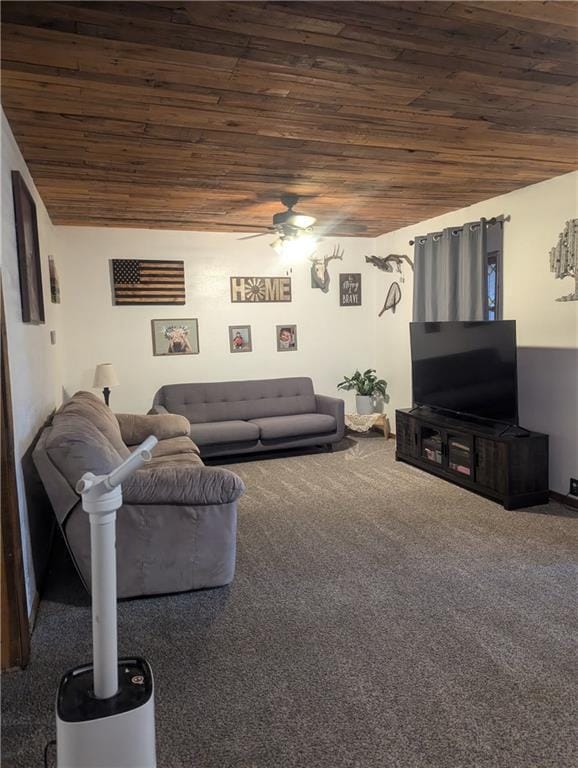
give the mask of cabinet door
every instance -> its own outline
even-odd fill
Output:
[[[508,464],[507,449],[504,443],[480,437],[475,437],[475,479],[477,483],[490,489],[503,493],[507,493],[508,487]]]
[[[451,472],[456,473],[461,476],[469,478],[473,480],[474,472],[474,462],[473,441],[472,436],[456,432],[448,432],[445,447],[445,452],[447,460],[447,469]]]
[[[396,438],[397,450],[400,454],[412,457],[418,456],[417,447],[417,431],[415,419],[403,413],[396,413]]]
[[[441,430],[435,427],[424,424],[419,424],[419,444],[420,452],[419,457],[426,461],[440,466],[444,464],[445,448],[445,433]]]

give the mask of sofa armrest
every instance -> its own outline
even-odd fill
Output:
[[[169,412],[165,407],[159,404],[154,404],[148,412],[147,415],[153,415],[168,414]]]
[[[154,415],[126,414],[115,414],[119,424],[122,438],[125,444],[130,446],[139,444],[150,435],[154,435],[159,441],[171,438],[190,435],[190,423],[185,417],[175,414],[166,413]]]
[[[214,467],[206,467],[197,465],[189,466],[152,466],[139,469],[122,484],[123,503],[142,504],[216,505],[232,503],[240,497],[245,489],[244,483],[238,476],[226,469]]]
[[[344,411],[344,402],[342,399],[316,394],[315,396],[316,400],[317,412],[333,416],[336,421],[338,434],[343,435],[345,430]]]

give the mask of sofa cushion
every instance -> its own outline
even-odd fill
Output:
[[[77,505],[79,498],[64,474],[53,462],[47,450],[47,444],[52,428],[48,427],[44,429],[33,451],[33,460],[49,498],[59,523],[63,524],[70,511]]]
[[[153,457],[145,466],[165,466],[186,465],[204,465],[204,463],[200,456],[195,452],[188,453],[183,453]]]
[[[64,418],[69,424],[77,417],[89,420],[98,431],[102,433],[116,451],[124,460],[130,453],[122,437],[119,422],[109,407],[98,397],[93,392],[79,391],[68,401],[61,406],[56,413],[54,419],[55,423]]]
[[[191,424],[191,437],[197,445],[201,446],[225,443],[238,443],[250,441],[257,441],[259,438],[259,427],[250,422],[242,421],[216,421],[218,422],[199,423]]]
[[[153,458],[157,458],[185,454],[199,454],[198,448],[194,442],[188,437],[181,436],[160,440],[152,450],[152,454]]]
[[[160,441],[182,436],[189,437],[189,422],[185,417],[174,414],[144,415],[138,414],[122,414],[115,414],[123,440],[127,446],[135,446],[141,444],[148,436],[153,435]]]
[[[271,440],[283,438],[298,437],[311,434],[325,434],[336,430],[336,421],[333,416],[315,413],[302,414],[255,419],[250,422],[259,428],[261,440]]]
[[[248,420],[266,417],[315,412],[316,402],[311,379],[304,377],[228,382],[179,384],[163,386],[155,395],[154,404],[165,406],[169,412],[186,416],[192,424],[239,420]]]
[[[73,488],[85,472],[92,472],[97,475],[102,474],[107,474],[120,465],[125,457],[121,456],[104,434],[87,418],[82,417],[76,414],[72,415],[65,414],[55,414],[52,426],[48,428],[45,444],[46,452],[52,463]]]
[[[123,482],[123,504],[189,504],[200,505],[227,504],[236,501],[246,489],[242,479],[225,468],[206,467],[202,465],[178,466],[153,466],[139,468]]]

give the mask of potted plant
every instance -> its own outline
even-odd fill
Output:
[[[385,380],[377,378],[375,369],[367,369],[363,374],[358,370],[350,377],[345,376],[343,381],[338,384],[337,388],[343,390],[354,390],[357,392],[356,399],[356,405],[357,413],[361,415],[367,415],[373,413],[374,409],[374,396],[381,395],[385,400],[387,384]]]

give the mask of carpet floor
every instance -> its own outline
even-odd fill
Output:
[[[119,638],[121,653],[145,655],[156,674],[158,768],[563,768],[578,764],[576,733],[576,621],[578,518],[556,503],[521,511],[506,511],[496,504],[394,460],[394,442],[379,437],[346,440],[335,453],[313,452],[227,464],[245,480],[248,489],[240,504],[237,575],[231,587],[120,603]],[[12,768],[41,767],[44,743],[54,737],[53,706],[60,673],[90,658],[90,604],[61,550],[59,555],[40,609],[32,642],[32,661],[26,670],[3,675],[3,765]]]

